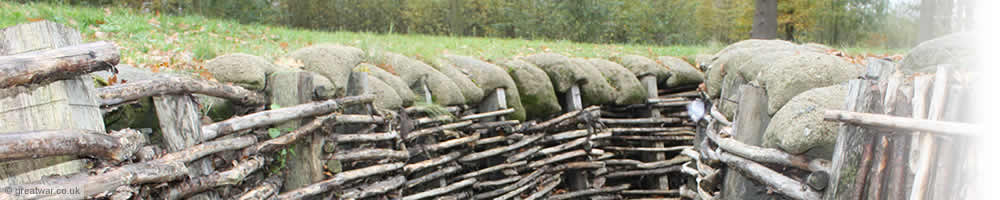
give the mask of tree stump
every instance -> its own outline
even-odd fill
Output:
[[[286,155],[288,171],[282,191],[291,191],[317,182],[323,180],[323,164],[321,159],[323,142],[322,138],[315,135],[307,135],[294,144],[293,148],[294,154],[289,151]],[[308,72],[301,72],[285,71],[283,72],[275,72],[268,77],[268,86],[267,90],[273,106],[284,107],[292,106],[313,101],[314,89],[312,77]],[[297,120],[292,120],[278,125],[273,128],[283,133],[294,130],[300,126],[311,121],[314,117],[307,117]]]

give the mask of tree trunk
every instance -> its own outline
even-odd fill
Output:
[[[751,38],[756,39],[773,39],[777,38],[777,0],[755,0],[755,10],[751,33]]]

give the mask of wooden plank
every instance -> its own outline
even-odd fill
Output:
[[[321,137],[310,134],[301,139],[293,145],[295,154],[289,154],[287,161],[288,173],[293,175],[286,176],[282,191],[291,191],[305,186],[310,185],[323,179],[321,158],[323,141]],[[283,107],[287,107],[309,102],[314,98],[312,77],[306,72],[299,72],[288,71],[272,73],[268,78],[268,90],[270,99],[273,105]],[[311,121],[314,117],[308,117],[298,120],[292,120],[278,125],[274,127],[282,132],[293,130]]]
[[[874,145],[876,141],[876,134],[867,133],[870,131],[854,125],[844,124],[839,127],[837,141],[832,159],[830,178],[831,183],[825,191],[824,199],[858,199],[863,198],[867,179],[867,175],[870,168]],[[867,71],[863,79],[849,80],[848,85],[848,93],[845,99],[845,110],[855,112],[872,112],[881,105],[879,100],[883,99],[881,95],[876,95],[872,87],[882,77],[891,71],[891,63],[869,60]]]
[[[763,135],[770,121],[770,117],[768,112],[766,91],[762,88],[744,84],[739,87],[739,102],[734,119],[734,129],[733,139],[748,145],[759,146],[763,144]],[[768,187],[756,183],[739,173],[733,173],[731,171],[724,176],[722,191],[722,199],[777,199],[780,195],[767,193]]]
[[[185,95],[166,95],[153,97],[154,106],[161,130],[162,137],[168,152],[176,152],[195,145],[202,136],[201,121],[201,114],[191,95]],[[213,168],[211,158],[203,158],[193,162],[189,167],[190,172],[192,176],[206,176],[214,173],[215,169]],[[194,195],[189,198],[193,199],[222,199],[216,191],[206,191],[206,192]]]
[[[104,132],[104,123],[94,91],[94,84],[88,75],[84,75],[31,88],[29,92],[0,98],[0,132],[7,132],[49,129],[80,129]],[[71,28],[49,21],[40,21],[13,26],[0,30],[0,55],[10,55],[41,50],[81,44],[82,39],[79,32]],[[0,184],[20,184],[40,180],[43,176],[56,175],[66,175],[81,171],[85,165],[83,161],[70,156],[60,156],[36,159],[5,162],[0,163]]]
[[[589,178],[587,176],[586,172],[579,170],[570,170],[563,174],[562,173],[563,178],[571,191],[579,191],[588,189],[590,186]],[[582,99],[581,98],[580,87],[578,84],[574,84],[570,89],[564,96],[564,112],[571,112],[581,110],[583,109]]]
[[[649,75],[647,76],[641,77],[641,81],[646,90],[647,99],[656,98],[659,96],[657,81],[655,76]],[[650,187],[646,189],[669,189],[669,177],[664,175],[660,175],[651,177],[647,183]],[[643,153],[642,160],[645,162],[653,162],[662,161],[667,159],[666,154],[662,152],[657,152],[655,153]],[[641,144],[646,147],[661,148],[665,147],[665,143],[661,141],[645,141]],[[661,110],[656,108],[651,108],[647,114],[647,118],[661,118]]]

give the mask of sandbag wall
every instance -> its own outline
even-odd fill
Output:
[[[82,187],[82,198],[141,199],[203,198],[208,199],[496,199],[613,199],[655,197],[694,197],[691,190],[679,190],[690,178],[681,165],[691,163],[691,144],[696,127],[686,108],[699,93],[694,91],[701,82],[701,71],[678,58],[625,55],[606,59],[574,58],[552,53],[488,61],[465,56],[447,55],[423,61],[384,51],[368,51],[341,45],[315,45],[291,52],[277,62],[246,54],[230,54],[208,61],[205,66],[217,81],[204,80],[182,73],[155,73],[121,64],[106,72],[87,70],[67,72],[89,78],[115,77],[126,81],[97,82],[108,85],[91,90],[112,132],[67,130],[7,132],[7,144],[23,140],[39,140],[43,144],[71,144],[85,148],[81,152],[64,151],[53,145],[28,146],[18,149],[29,154],[3,152],[7,161],[43,156],[68,156],[93,163],[94,168],[80,168],[71,173],[28,180],[4,180],[41,185],[69,185]],[[84,141],[103,141],[95,145]]]
[[[696,152],[688,152],[697,160],[689,171],[697,179],[689,182],[688,188],[695,188],[700,199],[766,199],[779,198],[802,199],[879,199],[912,198],[949,199],[969,194],[967,173],[972,170],[971,163],[953,160],[975,160],[958,153],[971,151],[970,132],[962,133],[946,130],[931,131],[951,139],[943,144],[934,144],[940,140],[914,133],[912,127],[884,125],[893,120],[906,120],[888,116],[900,116],[934,120],[969,121],[957,115],[968,109],[966,90],[977,77],[966,73],[974,68],[969,61],[972,51],[968,50],[969,34],[956,34],[922,43],[901,61],[886,57],[852,58],[832,49],[811,44],[800,45],[778,40],[747,40],[730,45],[703,63],[709,72],[706,76],[706,111],[695,142]],[[871,115],[873,121],[859,121],[857,112],[865,112],[885,115]],[[931,189],[926,187],[931,179],[950,186]],[[962,130],[976,130],[967,124],[955,124]],[[931,78],[940,89],[930,93]],[[937,99],[936,107],[927,105],[928,99]],[[921,121],[913,124],[936,124],[936,121]],[[938,155],[939,148],[949,153],[945,156]],[[920,73],[937,71],[938,75]]]

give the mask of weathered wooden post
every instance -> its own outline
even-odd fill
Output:
[[[859,126],[845,124],[840,126],[831,165],[830,183],[824,194],[824,199],[857,199],[863,195],[868,173],[871,165],[877,139],[876,134],[871,134],[872,130],[865,129]],[[870,113],[880,104],[879,97],[871,87],[888,74],[892,67],[885,62],[869,60],[868,68],[863,78],[849,81],[845,104],[845,110],[855,112]]]
[[[656,75],[646,75],[640,79],[646,90],[647,95],[647,99],[659,97],[657,79]],[[656,189],[669,189],[669,178],[664,175],[660,176],[655,176],[649,184]],[[666,155],[662,151],[657,153],[649,153],[643,154],[643,162],[653,162],[666,160]],[[666,147],[663,141],[655,141],[653,142],[643,142],[643,146],[658,148]],[[661,118],[661,111],[662,110],[650,107],[648,115],[649,118]]]
[[[295,153],[287,153],[286,161],[289,175],[287,176],[283,185],[283,191],[289,191],[323,180],[323,172],[321,156],[323,151],[322,146],[322,137],[311,134],[296,142],[293,149]],[[314,97],[314,88],[312,77],[308,72],[294,71],[284,71],[282,72],[275,72],[268,77],[268,90],[272,105],[281,106],[292,106],[312,101]],[[282,132],[294,129],[312,120],[313,116],[297,120],[286,122],[274,127]]]
[[[165,95],[153,97],[154,104],[164,142],[168,152],[176,152],[195,145],[202,136],[201,121],[201,114],[191,95]],[[210,157],[206,157],[195,161],[189,167],[192,176],[202,176],[214,173],[214,169]],[[190,199],[222,199],[215,191],[209,191],[190,197]]]
[[[564,174],[564,178],[572,191],[576,191],[588,189],[590,186],[587,176],[585,172],[581,170],[569,170]],[[580,110],[584,109],[583,108],[579,84],[574,84],[570,88],[565,95],[564,100],[564,112],[570,112]]]
[[[6,132],[49,129],[81,129],[105,132],[104,125],[93,83],[88,74],[75,78],[34,86],[21,93],[0,97],[0,133]],[[40,21],[10,27],[0,30],[0,55],[10,55],[40,50],[81,44],[82,39],[79,32],[71,28],[49,21]],[[71,174],[81,171],[86,164],[82,161],[70,156],[60,156],[35,159],[4,162],[0,163],[0,185],[18,184],[40,180],[42,176]],[[0,91],[1,94],[11,91]],[[26,89],[24,88],[8,88],[12,89]]]
[[[740,94],[734,121],[734,139],[749,145],[760,146],[763,142],[763,135],[770,121],[770,117],[767,110],[767,97],[763,88],[744,84],[739,87]],[[767,187],[756,183],[733,170],[725,175],[722,196],[723,199],[776,199],[780,197],[776,194],[768,194]]]

